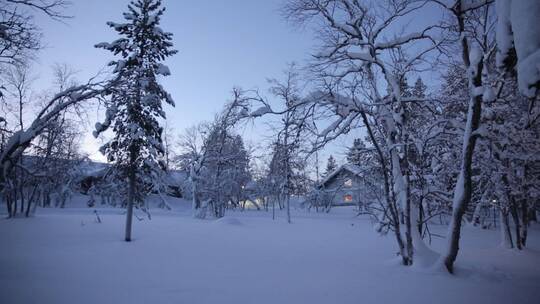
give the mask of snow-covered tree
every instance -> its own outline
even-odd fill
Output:
[[[313,102],[332,122],[318,134],[318,148],[360,126],[365,127],[381,167],[384,193],[381,221],[391,229],[395,236],[403,264],[412,265],[415,256],[420,258],[431,254],[423,242],[418,230],[413,228],[417,221],[418,207],[410,198],[410,184],[409,157],[406,147],[412,143],[408,125],[411,116],[406,106],[412,102],[426,102],[422,99],[412,96],[406,80],[408,73],[413,72],[417,66],[422,64],[427,56],[438,49],[440,43],[433,38],[438,30],[437,24],[426,24],[416,31],[406,31],[397,35],[390,35],[393,26],[426,8],[426,3],[405,0],[384,2],[335,0],[331,1],[301,0],[289,0],[283,9],[290,20],[303,23],[313,20],[320,30],[320,48],[314,56],[316,61],[311,67],[319,77],[320,89],[304,100]]]
[[[348,149],[346,157],[348,163],[361,167],[376,166],[376,161],[377,163],[376,157],[373,150],[367,147],[364,141],[358,137],[353,140],[353,145]]]
[[[102,81],[89,83],[70,87],[47,99],[32,118],[29,123],[25,124],[25,127],[14,132],[6,136],[0,155],[0,191],[4,191],[9,176],[17,166],[16,165],[35,139],[41,134],[67,109],[89,99],[98,98],[116,82],[114,81]]]
[[[479,141],[475,167],[477,171],[478,185],[482,192],[473,194],[473,202],[476,203],[473,221],[478,222],[483,222],[481,209],[491,207],[499,212],[501,220],[501,242],[504,247],[509,248],[523,249],[527,244],[528,226],[539,194],[538,181],[540,172],[538,171],[539,161],[536,151],[539,144],[540,123],[526,112],[531,111],[530,104],[526,98],[518,93],[518,84],[516,79],[510,78],[505,83],[497,99],[493,102],[485,105],[482,122],[485,126],[486,131]]]
[[[178,137],[178,155],[175,156],[173,160],[174,166],[178,167],[181,170],[188,172],[193,164],[199,159],[203,153],[204,142],[210,128],[210,124],[203,122],[185,129]]]
[[[540,2],[533,0],[496,0],[497,26],[496,34],[497,44],[497,65],[501,68],[507,71],[511,71],[516,70],[518,82],[518,86],[521,93],[529,98],[537,98],[540,93],[540,67],[538,63],[540,60],[540,31],[537,26],[530,26],[537,22],[538,15],[540,15]]]
[[[303,156],[298,153],[299,150],[296,144],[289,144],[287,149],[283,142],[283,138],[278,138],[276,142],[272,143],[270,157],[270,161],[268,165],[267,171],[264,177],[265,194],[271,201],[274,212],[276,202],[280,209],[287,208],[287,199],[294,195],[301,195],[306,193],[308,181],[305,175],[306,170],[306,162]],[[292,153],[287,153],[287,150],[294,152]],[[272,217],[275,218],[275,213]]]
[[[199,175],[200,180],[198,190],[209,211],[217,218],[225,216],[225,210],[231,206],[238,207],[240,202],[243,198],[243,190],[251,178],[249,170],[249,156],[247,151],[244,146],[242,136],[231,134],[229,130],[225,133],[219,129],[220,124],[215,124],[209,133],[204,142],[205,152],[205,160],[204,165]]]
[[[295,187],[299,187],[302,174],[300,168],[305,168],[305,163],[299,156],[307,129],[307,121],[312,109],[301,106],[301,97],[300,76],[295,65],[292,63],[284,73],[285,76],[283,81],[271,80],[272,87],[270,91],[281,108],[285,109],[281,114],[281,120],[277,127],[278,132],[270,167],[275,181],[279,180],[277,189],[280,193],[279,197],[284,199],[287,217],[287,222],[291,224],[290,203],[290,198],[295,191]]]
[[[161,62],[178,51],[172,49],[172,34],[162,30],[159,26],[164,10],[160,0],[137,0],[128,5],[128,12],[123,14],[126,23],[107,23],[122,37],[110,43],[98,43],[96,47],[105,49],[121,57],[110,63],[120,80],[108,93],[109,98],[104,123],[96,123],[95,137],[111,127],[114,137],[101,148],[101,152],[106,155],[108,161],[114,163],[120,180],[126,181],[127,207],[127,216],[125,241],[131,241],[131,228],[133,208],[134,204],[142,204],[149,188],[144,185],[150,183],[165,166],[160,162],[164,151],[162,139],[163,129],[160,125],[160,120],[165,118],[162,102],[175,106],[172,98],[158,82],[158,77],[171,75],[169,69]]]
[[[335,159],[332,155],[330,155],[327,160],[325,171],[323,174],[323,176],[327,176],[334,172],[338,167],[337,163]]]
[[[215,216],[220,217],[224,216],[225,209],[229,198],[225,196],[209,196],[204,193],[204,184],[208,182],[205,178],[209,162],[216,161],[217,166],[216,170],[212,170],[211,177],[214,182],[221,177],[223,166],[226,161],[226,148],[230,143],[230,139],[234,128],[239,122],[247,117],[248,106],[248,101],[251,97],[246,97],[244,92],[239,89],[233,89],[233,99],[225,105],[224,109],[220,112],[210,124],[206,125],[202,125],[198,128],[190,130],[184,136],[181,144],[184,150],[179,159],[182,167],[189,167],[189,174],[191,186],[193,216],[204,219],[210,206],[213,210]],[[244,154],[237,152],[236,156]]]
[[[425,98],[427,93],[426,90],[427,90],[427,86],[424,83],[421,77],[418,77],[414,85],[411,90],[411,95],[420,98]]]
[[[440,260],[449,272],[453,273],[453,266],[458,254],[462,220],[471,200],[473,188],[473,160],[476,143],[481,133],[481,111],[483,102],[492,102],[495,97],[492,85],[489,81],[488,74],[487,62],[492,54],[493,44],[493,33],[487,30],[490,26],[490,4],[485,2],[468,5],[458,0],[454,6],[444,6],[453,17],[454,30],[459,42],[463,68],[466,72],[468,77],[468,96],[466,120],[462,137],[462,152],[460,156],[460,168],[456,183],[453,190],[452,209],[452,215],[448,231],[448,245]]]

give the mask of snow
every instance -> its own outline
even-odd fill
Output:
[[[497,62],[499,66],[503,63],[513,43],[516,49],[517,57],[518,84],[520,92],[528,97],[535,97],[537,89],[535,87],[540,81],[540,28],[537,24],[537,19],[540,14],[540,1],[514,0],[497,0],[497,7],[498,22],[497,27],[497,40],[499,51]]]
[[[496,4],[497,18],[497,23],[496,38],[498,51],[496,55],[497,67],[504,67],[504,62],[509,55],[510,51],[513,47],[513,40],[511,28],[510,17],[510,0],[497,0]]]
[[[520,90],[529,97],[533,97],[536,90],[529,87],[540,81],[540,28],[537,22],[540,11],[540,1],[513,0],[510,15],[516,50],[518,58],[518,78]]]
[[[64,209],[40,209],[34,218],[0,219],[0,241],[3,246],[0,252],[0,285],[0,303],[191,303],[431,303],[534,303],[540,296],[540,229],[538,225],[531,227],[529,249],[521,252],[499,248],[499,231],[465,227],[455,276],[431,271],[421,267],[406,268],[395,263],[395,243],[391,236],[378,236],[367,218],[356,217],[353,208],[335,208],[328,214],[293,210],[293,224],[286,224],[284,214],[279,214],[276,221],[271,221],[271,214],[261,211],[230,212],[221,220],[200,220],[191,218],[189,201],[170,199],[174,211],[152,210],[152,221],[139,212],[134,224],[134,242],[122,242],[125,216],[121,209],[97,208],[102,223],[97,223],[93,208],[77,208],[84,204],[82,198],[77,205]],[[435,238],[433,246],[437,251],[444,246],[444,240]],[[445,227],[435,225],[432,232],[441,234]]]
[[[477,87],[473,87],[472,89],[471,96],[474,97],[482,96],[484,94],[485,90],[483,86],[479,86]]]
[[[461,3],[461,7],[462,11],[466,11],[474,9],[481,7],[487,3],[491,2],[488,0],[462,0]]]
[[[320,181],[320,184],[323,185],[325,184],[336,175],[343,170],[344,170],[348,171],[354,175],[361,176],[364,172],[361,167],[357,166],[356,165],[347,163],[340,166],[333,171]]]
[[[156,73],[160,75],[167,76],[171,75],[171,73],[169,69],[166,65],[159,63],[158,63],[156,71]]]
[[[237,218],[233,217],[226,217],[228,216],[224,217],[215,221],[215,223],[219,224],[220,225],[231,226],[229,225],[235,226],[239,226],[243,225],[241,221]]]
[[[347,55],[352,59],[356,59],[364,61],[372,62],[376,61],[375,60],[371,55],[370,53],[366,51],[367,52],[347,52]]]
[[[492,102],[496,100],[496,95],[494,89],[490,86],[486,86],[484,87],[484,91],[482,94],[483,102],[487,102],[486,103]]]
[[[483,59],[483,56],[481,50],[476,46],[472,46],[470,52],[469,57],[471,66],[473,67],[477,66],[479,62]],[[474,71],[477,72],[479,71]]]
[[[267,105],[264,105],[249,114],[249,116],[254,118],[262,116],[269,113],[272,113],[272,109]]]
[[[116,64],[115,69],[112,71],[115,73],[119,72],[125,67],[126,63],[126,61],[124,60],[119,60],[114,64]]]
[[[321,132],[319,136],[325,137],[331,132],[335,130],[340,124],[343,120],[344,119],[337,119],[331,123],[328,127]]]
[[[393,39],[380,42],[375,44],[375,48],[377,49],[381,49],[394,48],[400,46],[409,42],[413,40],[418,39],[425,37],[426,36],[422,33],[415,32],[395,37]]]
[[[148,19],[146,23],[149,25],[150,25],[156,22],[157,18],[157,15],[153,14],[155,15],[152,15],[148,16]]]

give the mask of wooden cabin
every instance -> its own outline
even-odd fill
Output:
[[[341,166],[324,178],[319,184],[317,190],[324,193],[324,196],[327,201],[324,205],[339,206],[359,206],[364,203],[366,199],[364,194],[365,190],[364,182],[361,168],[355,165],[350,164],[346,164]]]

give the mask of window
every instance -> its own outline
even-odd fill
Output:
[[[347,179],[346,181],[345,179],[344,186],[348,187],[352,187],[352,179]]]
[[[348,194],[344,196],[344,202],[347,202],[348,203],[353,201],[353,199],[352,195]]]

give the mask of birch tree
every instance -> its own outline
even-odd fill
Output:
[[[68,108],[81,102],[94,98],[98,98],[113,85],[114,81],[100,81],[92,82],[85,84],[71,87],[55,95],[44,103],[43,107],[39,109],[24,129],[14,132],[6,141],[0,156],[0,190],[4,189],[7,176],[12,172],[20,158],[30,145],[32,141],[48,127],[52,121]]]
[[[462,220],[471,199],[473,189],[472,168],[474,152],[477,140],[481,133],[480,125],[482,102],[492,102],[495,97],[493,86],[487,80],[485,75],[488,71],[486,66],[490,56],[494,56],[493,40],[490,36],[489,26],[490,8],[486,2],[468,3],[457,1],[451,6],[444,6],[452,15],[453,23],[459,43],[463,66],[468,76],[468,93],[469,91],[466,119],[462,139],[462,148],[459,173],[453,192],[452,207],[452,215],[448,229],[447,246],[440,260],[449,272],[453,273],[454,265],[459,249]]]
[[[21,64],[29,58],[33,56],[35,51],[39,50],[42,46],[40,28],[34,23],[33,16],[33,12],[41,13],[55,20],[61,20],[69,17],[62,12],[69,5],[69,1],[59,0],[2,0],[0,3],[0,72],[5,65]]]

